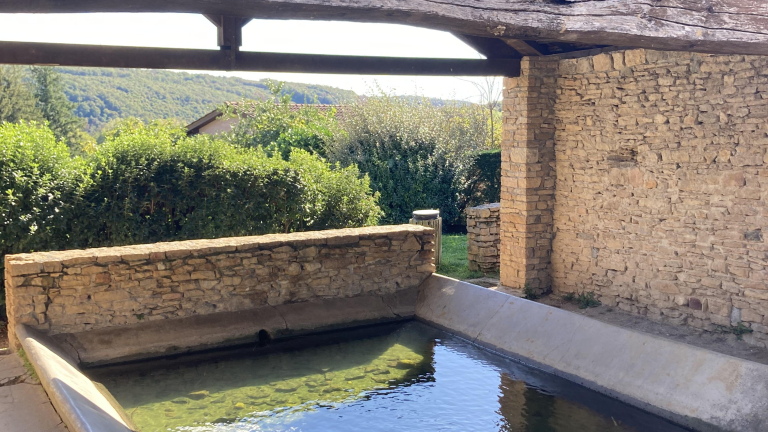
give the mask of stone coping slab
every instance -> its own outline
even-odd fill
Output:
[[[421,286],[416,312],[417,318],[457,334],[483,346],[642,408],[683,425],[701,431],[763,432],[768,430],[768,366],[614,326],[587,317],[438,275],[432,275]]]
[[[485,204],[473,207],[469,207],[465,209],[465,212],[470,213],[476,213],[482,210],[499,209],[500,209],[501,205],[500,203],[487,203]]]
[[[16,326],[16,333],[24,350],[51,402],[70,432],[134,432],[138,430],[131,425],[121,408],[104,388],[98,386],[80,371],[75,361],[60,349],[53,340],[21,324]]]
[[[432,228],[416,225],[395,225],[277,234],[255,236],[179,241],[117,247],[112,247],[6,255],[6,264],[11,276],[29,275],[51,270],[45,268],[45,264],[53,264],[60,263],[65,265],[150,260],[177,259],[193,255],[201,255],[226,252],[247,251],[262,248],[268,248],[284,244],[301,245],[320,245],[339,246],[357,243],[360,239],[393,238],[401,234],[404,239],[409,233],[419,234],[431,232]]]

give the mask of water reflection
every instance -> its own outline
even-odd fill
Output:
[[[586,432],[678,431],[682,430],[655,417],[567,382],[515,363],[477,348],[456,337],[422,324],[413,322],[403,325],[378,327],[311,338],[261,349],[244,350],[92,370],[90,375],[104,383],[126,410],[142,432],[167,431],[221,432],[290,431],[324,432],[425,431]]]

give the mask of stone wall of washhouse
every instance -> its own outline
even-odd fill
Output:
[[[548,290],[551,285],[551,273],[550,260],[552,236],[555,186],[554,153],[555,135],[554,113],[556,97],[556,81],[559,62],[555,57],[523,58],[520,77],[504,79],[504,96],[502,105],[504,120],[502,133],[501,190],[501,285],[508,287],[521,288],[528,287],[541,293]]]
[[[219,312],[230,312],[329,297],[350,297],[369,294],[384,295],[416,287],[434,271],[434,230],[416,225],[400,225],[261,236],[173,242],[121,247],[11,255],[6,256],[5,277],[9,328],[12,332],[18,322],[49,334],[72,333],[137,323],[143,320],[163,320]]]
[[[558,293],[594,291],[605,304],[657,320],[710,330],[741,325],[754,330],[744,338],[758,345],[768,342],[768,57],[732,56],[627,49],[574,59],[559,59],[554,81],[551,63],[523,60],[524,77],[505,80],[506,129],[529,135],[537,124],[546,125],[543,134],[548,137],[550,124],[554,125],[552,140],[554,152],[553,172],[539,175],[540,180],[530,181],[530,173],[541,173],[542,157],[535,158],[528,149],[524,166],[515,166],[511,156],[520,150],[522,140],[505,135],[503,164],[514,169],[503,174],[518,183],[524,172],[528,176],[526,193],[502,195],[502,253],[520,244],[510,232],[548,232],[530,202],[530,194],[550,196],[544,184],[554,177],[554,210],[549,228],[552,233],[549,278],[535,284]],[[549,92],[555,93],[554,109],[532,122],[531,102],[520,97],[520,81],[544,83],[528,95],[545,94],[544,106],[551,104]],[[524,268],[502,258],[502,284],[519,289],[519,279],[504,277]],[[526,148],[549,149],[543,138]]]
[[[468,266],[470,271],[481,271],[485,273],[499,272],[500,255],[499,251],[500,241],[500,203],[492,203],[466,209],[467,243]]]

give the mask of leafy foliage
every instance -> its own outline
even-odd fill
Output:
[[[338,124],[335,119],[335,109],[324,113],[311,105],[305,105],[295,110],[292,106],[292,94],[285,93],[284,83],[266,81],[272,97],[263,101],[243,100],[237,103],[225,105],[218,109],[224,113],[223,118],[237,118],[238,120],[232,131],[224,134],[225,139],[237,145],[250,148],[262,148],[269,154],[279,154],[286,160],[293,149],[298,148],[324,157],[326,144],[333,136],[334,132],[338,130]]]
[[[0,66],[0,123],[6,122],[15,123],[23,120],[30,121],[38,121],[42,120],[42,115],[36,106],[36,102],[33,90],[29,84],[25,81],[25,76],[24,69],[18,66]]]
[[[85,122],[76,116],[73,112],[75,106],[69,101],[64,93],[59,74],[52,67],[32,67],[31,71],[34,79],[34,95],[36,99],[36,105],[44,120],[48,122],[48,126],[54,134],[57,140],[62,140],[72,149],[80,150],[82,143],[92,140],[82,130]]]
[[[523,288],[524,298],[530,300],[535,300],[539,299],[539,296],[536,290],[527,283],[525,283]]]
[[[270,91],[266,81],[252,81],[234,77],[223,77],[201,74],[154,70],[93,68],[56,68],[61,74],[65,92],[69,100],[77,105],[75,114],[87,121],[86,130],[94,135],[113,119],[138,118],[146,122],[158,119],[176,119],[181,123],[188,123],[206,114],[223,103],[242,99],[265,100],[270,98]],[[293,103],[308,103],[337,104],[351,102],[355,97],[354,92],[326,86],[295,83],[287,83],[283,89],[284,94],[290,94]]]
[[[4,123],[0,128],[0,271],[4,265],[4,254],[61,248],[67,245],[67,227],[68,217],[77,201],[77,191],[84,178],[82,161],[70,159],[67,145],[57,141],[50,130],[36,125]]]
[[[467,188],[465,193],[468,201],[468,206],[474,206],[489,203],[500,202],[501,180],[501,150],[497,149],[478,152],[474,154],[467,175]]]
[[[595,296],[594,292],[585,292],[580,294],[576,297],[576,301],[580,309],[584,309],[588,308],[597,307],[601,305],[601,303]]]
[[[578,294],[574,293],[566,293],[561,297],[563,301],[575,303],[578,305],[579,309],[584,309],[596,307],[600,306],[602,304],[596,297],[594,292],[583,292]]]
[[[421,208],[439,208],[446,224],[460,224],[463,210],[467,202],[464,192],[472,153],[486,146],[487,124],[478,107],[470,105],[449,105],[437,107],[425,100],[410,100],[383,95],[378,97],[365,99],[350,107],[341,122],[343,131],[336,133],[327,150],[329,159],[345,165],[356,164],[362,172],[370,176],[372,188],[381,194],[381,204],[385,211],[384,221],[388,223],[403,223],[410,218],[413,210]]]
[[[376,195],[371,193],[368,180],[353,166],[337,169],[317,156],[300,149],[293,150],[285,161],[280,155],[268,156],[263,150],[238,147],[206,135],[188,138],[183,130],[161,122],[145,125],[137,121],[129,121],[108,132],[107,140],[94,154],[81,158],[71,158],[68,149],[44,126],[21,124],[0,124],[0,223],[0,258],[9,253],[145,243],[169,240],[222,237],[374,225],[380,216]]]

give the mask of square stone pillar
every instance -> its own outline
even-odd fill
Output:
[[[527,285],[538,293],[546,292],[551,288],[550,261],[553,232],[553,222],[555,182],[555,111],[558,59],[551,57],[525,57],[522,62],[520,78],[504,78],[503,113],[501,212],[501,285],[513,289],[522,289]]]

